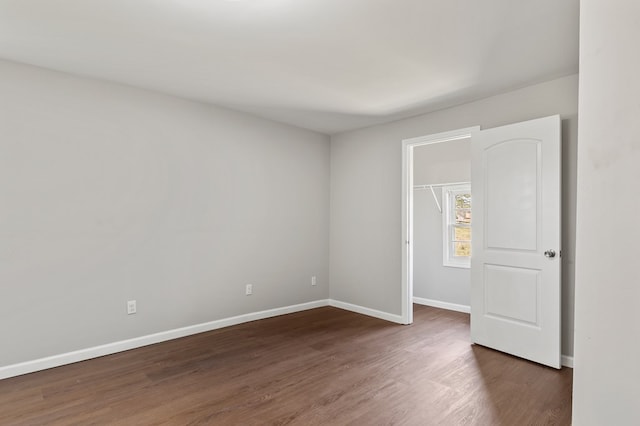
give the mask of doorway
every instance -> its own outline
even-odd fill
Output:
[[[416,241],[414,214],[416,203],[416,189],[422,188],[421,199],[417,201],[421,207],[425,200],[423,196],[434,197],[430,200],[438,207],[438,212],[441,216],[442,241],[445,241],[447,229],[446,218],[439,211],[446,214],[447,207],[447,197],[441,196],[447,193],[443,188],[468,184],[470,180],[470,169],[463,170],[465,161],[456,161],[455,152],[469,143],[473,134],[481,129],[477,126],[426,136],[404,140],[402,145],[403,153],[403,188],[402,192],[403,246],[403,275],[402,279],[403,295],[402,317],[405,324],[411,324],[413,320],[414,280],[414,256],[417,242],[422,249],[422,243],[427,242],[419,237]],[[447,254],[446,250],[440,249],[442,254],[436,254],[437,245],[430,245],[431,256],[437,256],[438,263],[442,264],[442,268],[438,267],[439,271],[433,271],[436,275],[447,276],[451,279],[455,279],[455,275],[464,275],[465,271],[452,271],[453,266],[445,266]],[[440,290],[432,288],[431,291],[442,291],[447,291],[442,286]],[[421,298],[431,303],[436,299]],[[451,305],[465,306],[460,303],[451,303]],[[427,288],[420,291],[429,291]]]
[[[403,279],[403,320],[407,325],[413,322],[414,265],[415,245],[414,188],[416,151],[420,146],[471,138],[471,178],[474,182],[474,218],[470,284],[471,338],[472,342],[556,368],[561,368],[561,306],[560,219],[561,181],[560,177],[561,125],[560,117],[556,115],[479,131],[478,127],[403,141]]]

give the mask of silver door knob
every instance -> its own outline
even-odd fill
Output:
[[[544,252],[545,257],[550,258],[554,258],[556,256],[556,252],[553,250],[548,250]]]

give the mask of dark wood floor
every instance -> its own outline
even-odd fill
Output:
[[[557,371],[478,346],[469,345],[469,315],[416,305],[414,325],[403,326],[329,307],[253,322],[49,370],[0,381],[0,425],[103,424],[144,425],[150,424],[279,425],[289,424],[304,425],[569,425],[571,411],[572,369]]]

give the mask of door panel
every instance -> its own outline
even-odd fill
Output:
[[[544,252],[551,249],[560,254],[560,117],[554,116],[481,131],[472,140],[472,186],[474,213],[471,271],[472,285],[471,310],[471,334],[473,342],[560,369],[560,256],[546,257]]]
[[[538,198],[540,194],[540,141],[523,139],[506,141],[491,147],[484,152],[483,159],[486,181],[486,196],[487,210],[494,213],[487,216],[487,246],[496,249],[505,249],[536,250],[538,237],[537,226],[529,226],[535,224],[538,213]]]
[[[538,326],[538,296],[540,272],[536,270],[495,265],[485,265],[485,315],[500,319],[505,319],[531,325]]]

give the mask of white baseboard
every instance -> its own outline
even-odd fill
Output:
[[[450,303],[429,299],[417,297],[413,297],[413,302],[417,304],[435,307],[454,311],[466,313],[470,313],[470,306]]]
[[[561,357],[561,364],[566,367],[573,368],[574,366],[574,358],[573,356],[563,355]]]
[[[116,353],[149,345],[218,329],[248,322],[326,306],[331,306],[400,324],[404,323],[401,316],[331,299],[321,300],[251,313],[175,329],[139,337],[66,353],[6,366],[0,367],[0,380],[47,369]],[[468,312],[469,307],[424,299],[413,298],[416,303],[464,312]],[[573,357],[562,355],[562,365],[573,369]]]
[[[0,379],[8,378],[90,359],[170,340],[234,325],[311,309],[330,305],[330,301],[325,299],[306,303],[278,308],[241,315],[166,331],[130,339],[43,358],[11,365],[0,367]]]
[[[381,319],[400,324],[403,324],[402,317],[399,315],[392,314],[385,312],[356,305],[331,299],[329,301],[329,305],[335,307],[369,316]]]

